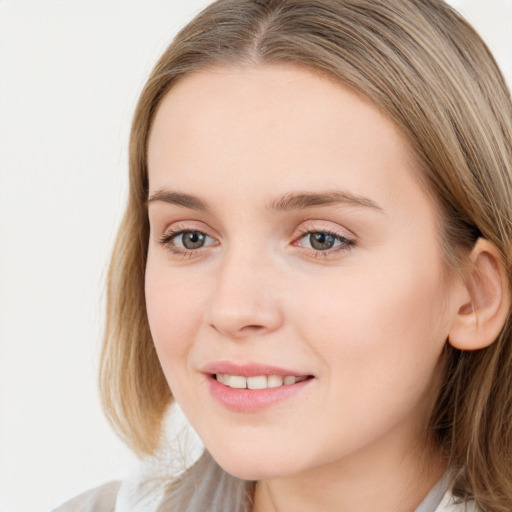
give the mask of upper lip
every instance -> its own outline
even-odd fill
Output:
[[[207,364],[201,369],[202,373],[213,375],[214,374],[224,374],[247,377],[276,375],[285,377],[286,376],[294,376],[298,377],[311,375],[311,374],[299,371],[266,364],[250,363],[240,364],[227,361],[219,361]]]

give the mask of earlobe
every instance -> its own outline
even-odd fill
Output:
[[[461,350],[475,350],[487,347],[495,341],[504,325],[510,308],[510,298],[507,275],[496,246],[487,240],[480,238],[476,243],[470,254],[464,282],[464,293],[460,293],[460,301],[457,313],[449,333],[449,341],[452,346]]]

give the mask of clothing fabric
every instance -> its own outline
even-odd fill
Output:
[[[184,485],[179,488],[178,499],[172,499],[172,507],[167,505],[165,493],[161,486],[148,493],[146,484],[136,476],[120,482],[112,482],[91,490],[75,498],[56,509],[52,512],[241,512],[244,508],[244,497],[248,483],[231,476],[220,468],[207,453],[198,462],[193,469],[201,476],[200,480],[189,477]],[[449,475],[445,475],[433,488],[414,512],[481,512],[473,502],[458,504],[448,488],[450,481]]]
[[[122,483],[118,481],[113,481],[83,493],[67,502],[56,509],[52,512],[114,512]]]

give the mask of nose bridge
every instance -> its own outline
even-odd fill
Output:
[[[279,272],[274,261],[264,250],[254,248],[249,245],[238,244],[227,250],[220,264],[206,314],[208,324],[221,334],[232,337],[241,337],[249,334],[270,332],[278,328],[282,321],[282,313],[280,308],[277,281],[279,281]]]

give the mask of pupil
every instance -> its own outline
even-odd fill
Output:
[[[204,245],[205,237],[202,233],[194,232],[188,232],[183,234],[183,239],[182,237],[184,247],[188,249],[196,249],[201,247]]]
[[[333,247],[335,242],[334,237],[326,233],[314,233],[310,235],[310,242],[312,247],[317,250],[324,251],[329,249]]]

